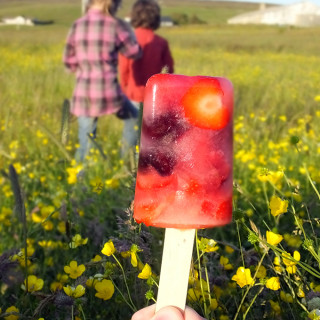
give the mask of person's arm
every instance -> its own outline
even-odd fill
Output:
[[[126,89],[128,85],[129,73],[129,68],[130,60],[121,54],[119,54],[119,70],[120,86],[124,93],[126,93]]]
[[[141,57],[142,53],[142,51],[133,31],[131,28],[125,21],[118,19],[117,22],[118,22],[117,29],[117,44],[119,52],[126,57],[132,59],[137,59]]]
[[[174,71],[174,60],[173,60],[171,52],[169,46],[168,42],[165,39],[165,43],[162,57],[163,61],[163,65],[168,67],[168,73],[173,73]]]
[[[67,38],[64,50],[63,57],[63,62],[66,68],[72,72],[75,72],[78,66],[78,62],[76,57],[75,38],[75,23],[70,30],[68,35]]]
[[[197,313],[192,309],[190,307],[186,307],[184,314],[180,309],[179,309],[175,307],[167,307],[160,309],[155,315],[155,304],[140,310],[133,315],[131,320],[187,320],[205,320],[207,319],[203,318]]]

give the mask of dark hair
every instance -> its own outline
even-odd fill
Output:
[[[131,24],[134,28],[141,27],[150,29],[154,30],[158,29],[160,25],[161,15],[161,11],[160,7],[156,1],[152,0],[139,0],[135,2],[132,8],[131,15]]]

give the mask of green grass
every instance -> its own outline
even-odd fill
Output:
[[[208,319],[216,319],[227,315],[233,320],[240,305],[240,316],[244,319],[244,310],[250,310],[246,319],[305,319],[317,301],[311,301],[320,282],[318,257],[309,247],[302,247],[305,231],[307,240],[313,241],[311,248],[319,248],[320,234],[317,221],[319,205],[318,188],[320,177],[318,168],[320,125],[319,100],[320,28],[298,28],[263,26],[229,26],[224,23],[227,18],[238,13],[254,9],[258,5],[223,2],[163,1],[163,13],[167,15],[173,12],[195,14],[202,19],[208,21],[207,25],[193,25],[160,29],[159,33],[168,39],[174,57],[176,74],[226,76],[233,82],[235,94],[234,140],[234,221],[229,226],[208,230],[199,230],[199,236],[206,236],[218,241],[220,249],[213,253],[204,253],[200,260],[194,254],[195,270],[209,271],[211,292],[200,292],[198,278],[191,287],[200,298],[187,303]],[[63,100],[71,96],[75,77],[66,73],[62,64],[62,52],[66,35],[73,20],[79,16],[80,1],[34,1],[0,0],[0,16],[12,16],[20,14],[41,19],[54,19],[54,25],[29,27],[1,26],[0,49],[0,256],[0,308],[0,319],[8,307],[14,305],[30,319],[53,319],[57,309],[61,320],[71,316],[71,308],[59,304],[62,298],[69,299],[62,291],[53,293],[49,288],[64,271],[64,267],[74,260],[86,265],[84,276],[76,280],[68,279],[64,286],[84,283],[91,276],[111,278],[119,289],[110,300],[104,301],[95,297],[95,289],[87,287],[84,298],[75,299],[74,310],[84,320],[79,309],[82,305],[86,319],[129,319],[133,312],[127,304],[128,294],[122,273],[112,256],[103,256],[102,262],[92,263],[91,258],[100,253],[104,243],[112,237],[118,250],[116,254],[125,271],[129,289],[137,309],[146,305],[145,293],[150,290],[157,294],[155,284],[136,278],[141,269],[132,266],[129,258],[123,258],[119,252],[133,251],[136,244],[145,250],[137,253],[141,263],[149,263],[155,274],[159,275],[163,230],[138,226],[132,220],[130,209],[123,213],[129,206],[134,194],[135,163],[133,159],[119,160],[119,153],[122,122],[113,116],[102,117],[99,121],[97,142],[107,156],[107,161],[103,160],[98,150],[94,151],[85,168],[84,175],[76,177],[76,170],[81,170],[72,161],[77,141],[77,121],[71,116],[69,141],[62,145],[60,134]],[[9,165],[14,165],[17,171],[27,214],[28,247],[35,249],[28,272],[44,280],[43,295],[27,294],[21,289],[26,269],[12,264],[11,251],[19,252],[26,245],[23,235],[24,226],[18,218],[9,173]],[[317,270],[314,274],[299,265],[297,275],[288,274],[284,265],[281,273],[276,273],[273,259],[278,253],[271,247],[264,261],[259,245],[263,244],[265,233],[268,228],[287,237],[279,247],[291,253],[297,249],[301,254],[301,261]],[[249,269],[253,277],[259,259],[268,272],[264,280],[255,279],[257,286],[240,288],[231,278],[242,264]],[[288,212],[278,217],[270,215],[269,202],[273,194],[289,202]],[[76,233],[88,238],[88,244],[70,250],[69,245]],[[265,281],[271,277],[280,277],[281,289],[275,292],[265,287]],[[233,269],[225,270],[219,260],[221,256],[228,257]],[[292,303],[285,302],[280,296],[280,290],[294,296]],[[303,299],[294,295],[300,285],[309,296]],[[279,315],[272,308],[270,300],[280,305],[283,313]],[[132,2],[128,1],[120,11],[121,16],[126,15]],[[216,300],[220,308],[209,307],[208,296]],[[255,223],[262,236],[256,233],[250,225],[249,218]],[[297,247],[287,239],[298,234]],[[235,250],[232,254],[224,249],[226,244],[231,245]],[[100,181],[103,187],[100,194],[94,189]],[[42,247],[40,243],[51,240],[51,247]],[[10,266],[9,273],[4,268],[7,262]],[[240,298],[248,294],[243,303]],[[43,219],[53,224],[47,226]]]

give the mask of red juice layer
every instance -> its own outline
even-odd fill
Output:
[[[231,83],[226,79],[200,76],[190,77],[179,75],[159,74],[150,78],[147,84],[144,104],[141,137],[139,162],[136,185],[134,207],[134,217],[138,223],[142,222],[148,225],[159,227],[192,228],[202,228],[218,226],[230,223],[232,216],[232,149],[233,137],[232,133],[233,89]]]

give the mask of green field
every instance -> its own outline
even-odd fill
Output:
[[[0,0],[0,17],[26,16],[46,20],[54,20],[54,24],[45,26],[0,26],[0,290],[0,319],[129,319],[135,310],[153,302],[156,297],[160,268],[163,230],[136,225],[132,217],[136,164],[134,156],[123,160],[119,156],[122,122],[113,115],[100,118],[96,147],[83,167],[73,160],[77,144],[77,122],[75,117],[63,121],[62,102],[71,96],[74,83],[73,75],[67,74],[62,64],[62,53],[66,35],[71,24],[80,14],[80,1]],[[198,231],[190,278],[187,303],[207,319],[318,319],[320,288],[319,220],[320,84],[320,28],[304,28],[269,26],[241,26],[227,25],[225,20],[237,14],[258,8],[258,4],[216,1],[166,1],[162,2],[163,15],[179,14],[196,15],[207,24],[177,26],[170,28],[162,28],[157,32],[168,39],[175,62],[175,73],[193,75],[225,76],[233,82],[235,95],[234,136],[234,203],[233,222],[225,227]],[[118,16],[126,16],[133,1],[125,1]],[[146,264],[150,265],[153,272],[137,277]],[[62,140],[61,127],[68,133],[68,141]],[[110,254],[100,253],[106,242]],[[74,267],[73,260],[84,267]]]

